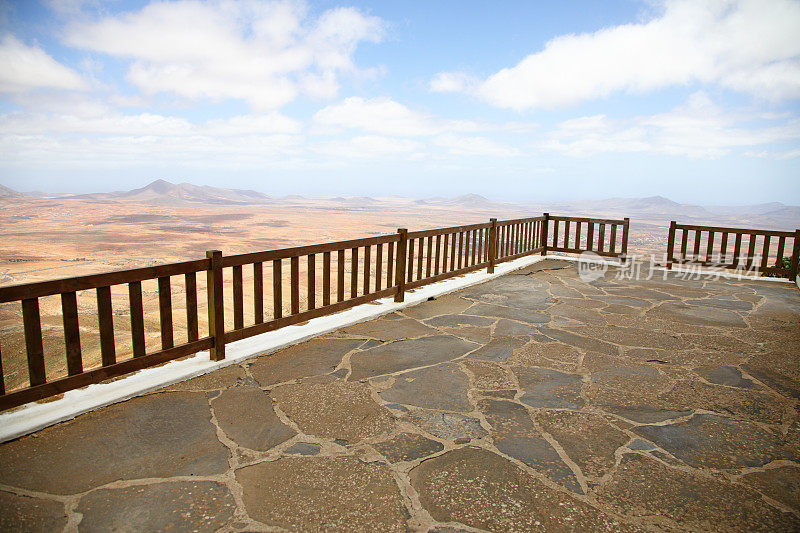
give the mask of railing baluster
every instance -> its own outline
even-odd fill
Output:
[[[591,251],[591,250],[595,249],[593,248],[594,242],[594,225],[593,221],[588,223],[587,242],[587,250]]]
[[[282,299],[282,259],[275,259],[273,262],[273,318],[275,319],[282,318],[282,312],[283,308]]]
[[[721,238],[719,262],[722,266],[727,263],[727,254],[728,236],[728,232],[722,232]]]
[[[778,242],[776,257],[776,261],[775,263],[778,268],[783,268],[782,265],[784,253],[785,245],[785,237],[780,235]]]
[[[705,262],[713,262],[713,248],[715,236],[715,231],[708,231],[708,241],[707,245],[706,252]]]
[[[206,251],[206,256],[210,263],[207,275],[208,318],[209,330],[209,335],[214,339],[214,343],[210,350],[210,360],[219,361],[225,359],[225,340],[224,307],[223,277],[222,268],[222,252],[218,250]],[[280,297],[280,284],[278,284],[276,294]],[[278,273],[280,273],[280,265],[278,265]],[[280,281],[280,275],[276,278]]]
[[[387,280],[386,284],[387,288],[393,286],[394,281],[393,277],[394,273],[393,265],[395,249],[394,242],[390,242],[388,245],[387,260],[387,269],[386,276]]]
[[[61,298],[66,358],[68,375],[75,375],[83,372],[82,362],[78,315],[77,301],[76,292],[61,293]]]
[[[408,283],[414,280],[414,239],[409,239],[407,244],[408,248],[408,255],[407,253],[408,261],[408,272],[406,273],[405,282]]]
[[[436,235],[436,252],[434,270],[434,275],[438,275],[440,273],[441,255],[441,249],[442,235]],[[445,246],[446,249],[446,243]]]
[[[627,262],[628,246],[629,234],[630,220],[628,217],[623,217],[623,230],[621,250],[621,254],[627,259],[625,259]]]
[[[552,244],[553,248],[557,248],[558,246],[558,239],[560,222],[558,220],[554,220],[553,223],[553,233]]]
[[[96,288],[97,295],[98,317],[100,341],[102,366],[107,366],[115,363],[116,359],[113,320],[112,300],[109,286]],[[163,314],[162,307],[162,285],[161,278],[159,278],[159,304],[160,314]],[[164,324],[162,319],[162,349],[164,343],[163,332]]]
[[[451,236],[450,260],[450,271],[454,271],[456,262],[456,248],[457,242],[456,233],[452,233]]]
[[[170,278],[167,277],[158,278],[159,300],[159,310],[161,330],[161,339],[162,349],[172,348],[174,343],[171,291]],[[113,330],[112,332],[112,340],[113,338]]]
[[[616,252],[617,229],[617,224],[611,224],[610,237],[609,236],[610,242],[610,253],[615,254]]]
[[[146,354],[145,341],[144,318],[143,312],[142,291],[142,286],[140,281],[135,281],[128,284],[129,300],[131,319],[131,328],[133,357],[140,357]]]
[[[290,310],[291,314],[296,314],[300,312],[299,297],[299,288],[300,284],[299,277],[299,256],[294,256],[290,258]]]
[[[684,228],[682,231],[681,249],[680,256],[681,262],[686,261],[687,257],[686,251],[687,253],[688,237],[688,230]]]
[[[576,222],[575,235],[575,243],[574,248],[578,250],[581,246],[582,230],[582,223],[580,222]]]
[[[462,268],[464,255],[464,232],[460,231],[458,234],[458,249],[457,268],[460,269]]]
[[[350,290],[350,294],[351,298],[357,297],[358,291],[358,272],[359,254],[357,246],[356,248],[351,248],[351,271]]]
[[[38,298],[22,299],[23,323],[28,365],[29,381],[30,386],[34,386],[42,384],[46,382],[46,377],[40,317],[39,304]]]
[[[605,230],[606,224],[602,222],[599,226],[598,243],[598,249],[600,252],[604,252],[605,238]]]
[[[424,253],[423,248],[424,242],[424,238],[418,238],[417,273],[417,280],[422,279],[423,265]]]
[[[240,329],[244,327],[243,308],[243,273],[241,264],[232,268],[233,288],[234,323],[234,329]]]
[[[702,237],[702,232],[696,229],[694,237],[694,245],[692,257],[692,261],[699,261],[700,257],[700,249]]]
[[[197,306],[197,298],[196,275],[195,271],[184,274],[185,296],[187,323],[187,338],[188,342],[192,342],[198,340],[199,336],[199,330]]]
[[[668,270],[672,268],[672,264],[674,260],[674,247],[676,232],[676,221],[671,221],[669,227],[667,244],[666,261],[666,267]]]
[[[748,254],[746,266],[748,270],[752,268],[755,252],[756,238],[756,234],[749,234],[748,249]]]
[[[742,233],[736,233],[735,241],[734,246],[734,255],[733,264],[735,268],[738,268],[741,261],[741,253]]]
[[[337,302],[340,302],[344,301],[345,295],[345,250],[342,249],[337,251]]]
[[[471,259],[470,266],[474,266],[476,264],[477,252],[477,230],[472,230],[471,233],[472,244],[471,249]]]
[[[426,277],[431,277],[432,267],[432,253],[433,237],[429,236],[427,239],[427,247],[426,270]]]
[[[764,236],[764,241],[760,268],[762,272],[767,268],[768,264],[770,243],[770,238],[769,234]]]
[[[369,294],[370,290],[371,264],[371,246],[364,246],[364,250],[363,281],[363,294]]]
[[[383,256],[383,252],[382,245],[380,242],[376,247],[376,267],[375,284],[375,288],[376,292],[382,290],[382,278]]]
[[[253,267],[254,307],[254,324],[263,323],[264,312],[263,311],[263,266],[262,262],[254,262]]]
[[[395,279],[397,287],[394,299],[395,302],[403,302],[404,300],[405,289],[406,259],[408,256],[407,246],[408,242],[407,236],[408,230],[404,228],[399,228],[398,231],[399,237],[397,249],[397,255]]]
[[[316,285],[315,287],[316,277],[315,254],[309,254],[307,257],[307,306],[308,310],[315,309],[316,305]]]
[[[331,295],[331,251],[327,251],[323,253],[323,306],[330,305]]]

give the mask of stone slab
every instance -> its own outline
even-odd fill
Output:
[[[358,380],[401,371],[451,360],[457,358],[478,347],[477,344],[449,335],[438,335],[428,337],[392,342],[351,355],[351,370],[350,380]]]

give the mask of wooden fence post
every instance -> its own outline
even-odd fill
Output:
[[[407,242],[407,236],[408,230],[405,228],[400,228],[397,230],[400,237],[397,246],[397,255],[395,277],[397,288],[394,300],[396,302],[404,302],[404,296],[406,277]]]
[[[800,229],[795,230],[794,239],[793,250],[790,267],[790,277],[789,279],[793,282],[795,282],[798,275],[800,259]]]
[[[542,223],[541,240],[541,255],[544,256],[546,255],[547,247],[548,231],[549,213],[543,213],[544,219]]]
[[[666,269],[671,271],[672,267],[674,249],[674,243],[676,228],[676,221],[671,221],[669,229],[668,238],[666,257]]]
[[[629,230],[629,224],[630,220],[628,216],[624,218],[622,241],[622,247],[621,254],[623,258],[623,261],[627,263],[628,260],[627,255],[628,244]]]
[[[488,246],[488,260],[487,273],[494,273],[496,260],[497,234],[497,218],[490,218],[491,225],[489,229]]]
[[[206,251],[206,256],[210,261],[210,267],[207,273],[208,319],[209,335],[213,338],[214,343],[210,350],[210,358],[214,361],[219,361],[225,359],[224,316],[223,283],[222,270],[222,252],[218,250]]]

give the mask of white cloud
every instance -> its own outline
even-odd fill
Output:
[[[646,22],[615,26],[592,33],[559,36],[546,44],[544,50],[530,55],[515,66],[501,70],[474,87],[462,73],[440,73],[431,83],[432,90],[472,92],[493,105],[518,110],[559,107],[606,96],[618,92],[642,93],[667,87],[695,83],[714,84],[769,100],[800,98],[800,3],[790,0],[666,0],[661,15]]]
[[[317,98],[331,98],[338,92],[340,77],[344,74],[355,74],[359,71],[353,61],[353,54],[359,43],[366,41],[378,42],[383,36],[383,23],[379,18],[364,15],[354,8],[338,8],[327,11],[315,19],[308,16],[305,4],[295,1],[260,2],[251,0],[218,0],[211,2],[179,0],[174,2],[153,2],[136,12],[107,17],[91,22],[77,20],[68,24],[65,40],[68,45],[133,60],[126,77],[146,94],[171,93],[191,99],[208,98],[214,100],[243,99],[259,110],[276,108],[292,101],[301,93]]]
[[[613,119],[603,115],[576,118],[562,122],[539,146],[544,149],[558,151],[572,156],[583,157],[605,152],[629,153],[638,152],[661,154],[683,155],[695,158],[715,158],[730,153],[733,149],[768,145],[774,143],[796,142],[800,137],[800,120],[796,118],[785,119],[776,124],[774,119],[770,125],[753,125],[764,118],[757,115],[728,114],[712,103],[704,93],[694,93],[685,105],[664,113],[621,120]]]
[[[469,121],[440,119],[431,115],[415,111],[389,98],[381,97],[370,99],[352,97],[318,111],[312,118],[317,125],[327,129],[352,128],[383,135],[406,136],[426,136],[455,131],[460,132],[478,130],[478,125]]]
[[[89,115],[13,112],[0,116],[0,134],[23,135],[53,135],[70,134],[99,135],[165,137],[189,136],[253,136],[286,133],[299,133],[303,127],[300,122],[275,112],[258,115],[245,115],[222,119],[216,119],[197,124],[181,117],[166,116],[150,113],[127,115],[108,110]],[[96,111],[100,111],[104,108],[98,107]]]
[[[317,152],[338,158],[378,158],[412,154],[419,157],[419,151],[423,149],[423,145],[417,141],[406,139],[400,139],[381,136],[368,135],[370,136],[360,136],[345,140],[334,140],[321,143],[314,148]]]
[[[432,92],[461,92],[473,90],[477,84],[477,80],[465,73],[457,72],[443,72],[436,75],[430,82],[429,87]]]
[[[46,88],[76,90],[85,89],[87,84],[75,71],[59,63],[39,47],[26,45],[9,33],[0,37],[0,93],[21,93],[38,88]]]
[[[455,155],[470,155],[494,157],[510,157],[522,155],[517,148],[503,144],[485,137],[455,135],[449,134],[444,134],[433,139],[433,143],[438,146],[448,149],[449,153]]]

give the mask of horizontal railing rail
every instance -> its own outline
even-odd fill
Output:
[[[604,257],[625,258],[627,254],[629,229],[629,218],[619,219],[610,219],[579,217],[553,216],[546,213],[547,227],[545,247],[549,251],[572,253],[579,253],[590,251]]]
[[[3,362],[12,358],[7,349],[0,357],[0,409],[6,409],[207,350],[212,360],[224,360],[226,344],[390,296],[400,303],[408,290],[484,268],[491,273],[498,263],[549,250],[577,251],[576,247],[557,247],[557,232],[550,247],[546,235],[562,221],[619,224],[623,221],[544,216],[408,232],[402,228],[395,234],[227,256],[220,251],[207,251],[205,259],[11,286],[0,287],[0,304],[20,302],[24,359],[16,362],[15,383],[9,383],[11,373],[3,371]],[[60,329],[47,316],[45,347],[40,302],[46,298],[60,298]],[[84,321],[96,321],[99,353],[89,354],[81,344],[87,333]],[[154,300],[156,320],[146,317],[143,294]],[[197,294],[206,290],[205,316]],[[172,299],[175,292],[183,294],[182,303]],[[627,247],[627,218],[622,247]],[[271,283],[271,302],[264,301]],[[198,281],[197,273],[207,274]],[[0,349],[6,349],[5,338]]]
[[[686,264],[752,271],[762,274],[788,278],[794,280],[798,273],[798,260],[800,256],[800,229],[793,231],[781,231],[681,224],[671,220],[667,241],[666,266],[670,270],[674,264]]]

